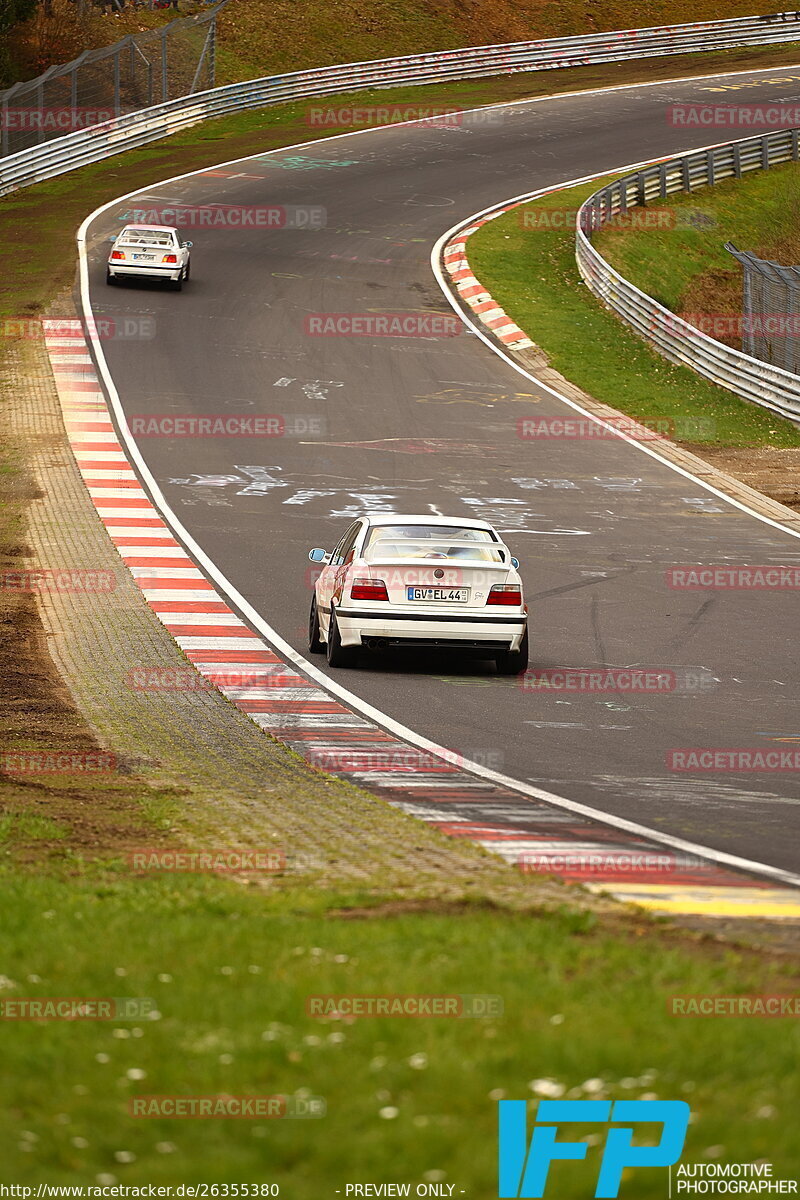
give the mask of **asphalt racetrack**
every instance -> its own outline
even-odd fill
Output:
[[[666,113],[672,103],[757,102],[798,99],[800,67],[729,78],[738,90],[718,93],[726,78],[668,83],[515,104],[470,116],[458,127],[414,125],[379,129],[252,158],[150,189],[100,212],[88,234],[92,313],[149,336],[112,337],[101,344],[127,416],[277,415],[284,437],[140,437],[139,447],[174,512],[232,584],[292,646],[304,653],[311,585],[309,547],[332,548],[353,515],[370,510],[476,516],[494,523],[519,558],[530,610],[532,667],[653,666],[673,673],[674,687],[651,694],[541,692],[494,674],[494,666],[444,657],[366,658],[357,670],[331,672],[336,680],[397,721],[507,775],[674,836],[784,869],[798,869],[797,772],[681,772],[668,766],[670,751],[688,747],[791,749],[800,737],[796,698],[798,602],[795,591],[689,591],[668,587],[664,572],[685,564],[799,564],[800,540],[738,509],[636,447],[616,438],[521,439],[521,418],[575,414],[512,368],[468,330],[442,338],[313,335],[308,318],[326,313],[453,313],[431,270],[430,249],[447,229],[488,206],[538,188],[746,134],[671,126]],[[194,243],[191,281],[179,296],[157,286],[104,284],[108,240],[137,209],[151,214],[173,205],[308,206],[326,210],[319,228],[215,227],[186,231]]]

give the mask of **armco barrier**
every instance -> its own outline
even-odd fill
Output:
[[[800,12],[771,15],[479,47],[327,67],[237,83],[134,112],[0,159],[0,195],[153,141],[203,121],[235,112],[314,96],[404,85],[421,85],[480,77],[750,46],[800,41]]]
[[[800,377],[722,344],[674,314],[613,269],[593,245],[590,238],[612,218],[653,201],[662,201],[676,192],[686,192],[800,158],[800,129],[777,131],[678,156],[620,178],[593,194],[581,207],[577,215],[576,256],[581,275],[593,293],[670,361],[692,368],[695,372],[752,402],[800,424]]]

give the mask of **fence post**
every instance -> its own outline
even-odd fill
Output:
[[[770,166],[769,145],[768,135],[762,135],[761,139],[762,161],[762,169],[766,169]]]
[[[211,18],[209,33],[208,76],[209,74],[208,87],[212,89],[215,85],[216,73],[215,69],[216,65],[216,11]]]
[[[161,103],[165,103],[169,100],[168,77],[168,54],[167,31],[165,26],[161,31],[161,44],[160,48],[161,72]]]
[[[681,159],[682,189],[685,193],[691,193],[691,182],[689,162],[687,158]]]
[[[754,342],[755,340],[753,324],[751,271],[743,263],[743,307],[744,327],[742,331],[742,348],[745,353],[753,355],[755,348]]]
[[[40,82],[36,89],[36,101],[39,114],[39,122],[36,139],[37,143],[41,143],[44,139],[43,116],[44,118],[44,88],[42,83]]]
[[[114,109],[116,118],[120,116],[120,53],[118,49],[114,55]]]

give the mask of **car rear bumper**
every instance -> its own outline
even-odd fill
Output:
[[[372,612],[355,609],[336,609],[336,616],[342,644],[346,646],[365,645],[384,645],[388,647],[434,647],[458,649],[484,649],[489,653],[501,650],[517,650],[526,630],[527,619],[525,614],[491,615],[461,612],[437,614],[406,613],[402,611]]]
[[[133,276],[169,279],[175,282],[180,276],[183,269],[180,264],[167,266],[154,263],[135,264],[130,263],[108,262],[108,269],[112,276]]]

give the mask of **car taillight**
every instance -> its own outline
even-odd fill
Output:
[[[166,263],[177,264],[177,256],[173,254],[168,254],[163,256],[162,263]]]
[[[506,584],[494,584],[490,590],[487,599],[487,604],[492,605],[503,605],[520,606],[522,601],[520,585]]]
[[[111,260],[122,260],[126,257],[123,252],[119,250],[113,250],[111,254]]]
[[[381,579],[361,578],[354,578],[351,587],[351,600],[389,601],[389,599],[385,582]]]

